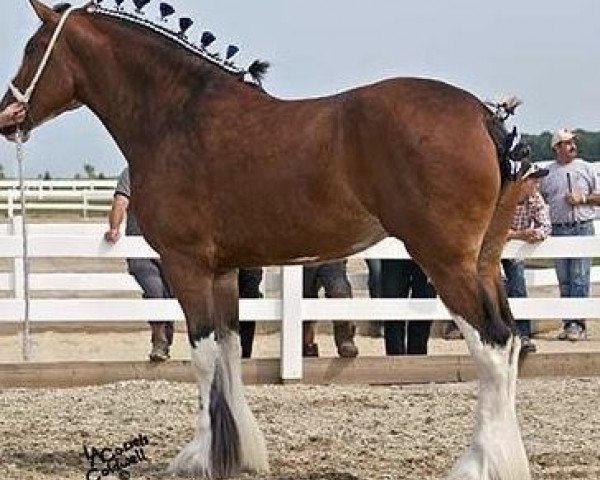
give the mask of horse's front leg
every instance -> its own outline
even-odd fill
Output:
[[[265,442],[256,420],[246,401],[242,379],[241,364],[241,349],[239,333],[239,309],[237,271],[223,272],[215,277],[213,287],[215,303],[215,311],[220,324],[225,326],[219,333],[218,344],[220,348],[225,385],[225,397],[233,415],[240,439],[241,459],[242,470],[265,473],[269,471]]]
[[[266,450],[263,436],[245,400],[241,377],[240,348],[238,329],[238,292],[236,271],[212,272],[183,257],[163,256],[167,272],[186,317],[192,362],[198,385],[198,419],[194,439],[185,446],[169,466],[168,473],[205,478],[225,478],[233,476],[243,470],[263,472],[268,470]]]
[[[167,473],[200,478],[227,478],[235,475],[240,471],[241,463],[240,439],[233,415],[226,399],[226,376],[223,370],[220,349],[217,343],[217,337],[224,327],[219,323],[222,319],[215,310],[214,291],[214,274],[188,257],[169,254],[162,256],[164,264],[175,293],[185,314],[191,351],[191,359],[198,386],[198,416],[195,434],[193,440],[184,446],[168,468]]]

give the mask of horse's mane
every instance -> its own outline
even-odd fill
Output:
[[[110,9],[100,6],[101,0],[95,0],[85,7],[88,12],[100,14],[108,17],[117,18],[134,25],[140,26],[150,31],[157,33],[166,39],[194,54],[201,57],[216,66],[230,74],[234,75],[237,79],[249,84],[262,88],[262,83],[270,65],[269,62],[258,60],[253,61],[251,65],[245,69],[238,66],[226,59],[222,59],[218,53],[214,53],[208,52],[204,46],[199,46],[194,44],[189,41],[183,32],[176,33],[162,25],[157,24],[147,19],[124,10],[120,6],[115,9]],[[53,10],[58,13],[62,13],[72,6],[68,3],[65,2],[54,5]],[[145,6],[149,1],[139,2]],[[247,74],[250,78],[250,81],[247,80]],[[136,10],[141,12],[141,8]],[[138,2],[134,2],[137,6]]]

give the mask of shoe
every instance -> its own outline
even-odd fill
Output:
[[[558,334],[557,339],[562,341],[567,340],[567,327],[564,327],[562,331]]]
[[[338,355],[343,358],[354,358],[358,356],[358,349],[353,340],[346,340],[339,343],[337,347]]]
[[[528,336],[521,336],[521,353],[523,354],[532,353],[536,353],[537,349],[537,347],[536,346]]]
[[[153,344],[152,349],[149,355],[150,361],[155,362],[162,362],[167,360],[170,358],[169,351],[168,343],[163,341],[158,341]]]
[[[566,339],[573,342],[587,339],[587,334],[585,330],[584,330],[582,326],[576,323],[570,323],[565,329]]]
[[[366,333],[363,335],[368,336],[374,338],[383,338],[383,327],[382,322],[378,321],[372,321],[368,323],[368,324]]]
[[[302,353],[303,357],[319,357],[318,345],[316,343],[313,343],[309,344],[303,345]]]

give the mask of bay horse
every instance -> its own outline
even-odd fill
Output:
[[[500,255],[525,176],[507,174],[506,130],[502,119],[471,94],[439,81],[399,77],[314,100],[283,101],[244,81],[226,64],[186,47],[176,37],[104,9],[98,2],[75,8],[63,5],[53,9],[36,0],[29,0],[42,25],[27,43],[21,67],[1,103],[2,107],[17,99],[28,102],[28,115],[21,128],[24,134],[62,112],[85,105],[95,113],[119,146],[130,167],[133,209],[147,241],[159,253],[186,318],[193,368],[197,378],[199,409],[195,435],[171,463],[168,472],[205,478],[228,478],[243,470],[267,472],[266,443],[245,400],[241,378],[236,268],[345,258],[388,236],[398,237],[430,278],[465,337],[478,371],[479,389],[476,424],[471,443],[447,476],[457,480],[529,480],[529,467],[516,416],[515,393],[520,344],[499,274]]]

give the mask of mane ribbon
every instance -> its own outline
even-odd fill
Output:
[[[46,49],[45,53],[30,84],[24,92],[22,92],[11,82],[9,83],[9,87],[16,100],[21,103],[28,104],[30,99],[37,84],[45,68],[54,47],[68,17],[77,7],[72,6],[67,10],[65,11],[60,20]]]

